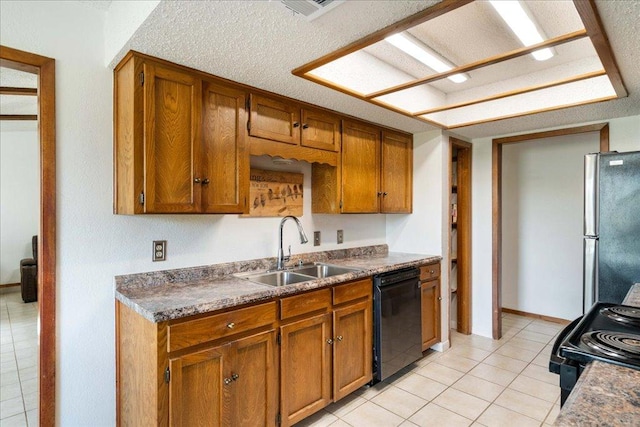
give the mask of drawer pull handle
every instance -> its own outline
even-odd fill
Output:
[[[235,373],[233,373],[231,377],[233,381],[235,381],[239,378],[239,374]]]
[[[195,178],[194,179],[194,183],[200,183],[201,181],[201,179],[197,177]]]
[[[327,342],[329,345],[333,344],[334,340],[333,342],[333,339],[329,338],[328,340],[327,338]]]
[[[227,328],[229,329],[233,329],[235,327],[235,323],[233,322],[231,322],[227,324]]]
[[[204,178],[202,181],[201,185],[202,183],[202,185],[206,185],[210,183],[210,180],[208,178]]]
[[[228,385],[232,383],[233,381],[233,379],[229,378],[224,378],[224,380],[223,380],[225,385]]]
[[[340,335],[336,337],[337,342],[338,341],[342,341],[343,340],[343,336]]]
[[[435,272],[435,270],[430,270],[430,274],[434,274]]]

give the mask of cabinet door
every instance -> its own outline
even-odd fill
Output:
[[[406,135],[385,131],[383,131],[382,148],[381,184],[382,193],[381,212],[386,213],[412,213],[412,167],[413,161],[412,150],[413,142],[411,137]]]
[[[340,118],[332,114],[316,110],[302,109],[302,136],[301,145],[303,146],[336,152],[340,152],[340,142],[341,138],[340,125]]]
[[[379,129],[359,123],[347,121],[343,121],[342,150],[342,171],[341,175],[342,199],[342,213],[374,213],[379,212],[379,193],[380,135]]]
[[[276,421],[278,389],[275,345],[275,330],[271,330],[235,341],[231,345],[229,357],[231,368],[229,372],[224,372],[233,380],[228,384],[224,384],[225,392],[229,392],[229,400],[225,399],[224,414],[225,425],[232,426],[274,426]]]
[[[439,280],[423,281],[421,287],[421,309],[422,313],[421,317],[422,325],[422,350],[424,351],[440,341],[440,309]]]
[[[293,424],[327,406],[331,401],[331,354],[332,350],[331,327],[331,313],[326,313],[286,325],[281,327],[281,356],[280,375],[282,424],[286,426]]]
[[[223,395],[224,379],[223,374],[226,362],[226,347],[222,346],[170,359],[169,364],[171,375],[169,391],[169,423],[171,427],[208,426],[222,426]]]
[[[372,380],[372,304],[370,299],[356,304],[352,304],[334,311],[334,349],[333,364],[334,368],[333,381],[333,396],[336,401],[349,394],[368,382]]]
[[[184,213],[197,212],[200,207],[200,185],[193,181],[199,176],[200,154],[201,88],[201,81],[190,74],[152,63],[144,63],[144,108],[145,112],[144,133],[145,157],[144,161],[145,181],[145,213]]]
[[[269,139],[285,143],[298,145],[300,141],[300,110],[298,106],[251,94],[250,135],[261,138]]]
[[[210,82],[205,81],[203,88],[203,173],[200,177],[202,189],[202,200],[203,212],[214,213],[243,213],[246,207],[247,193],[249,186],[249,157],[245,141],[247,116],[245,108],[246,102],[246,96],[244,92]]]

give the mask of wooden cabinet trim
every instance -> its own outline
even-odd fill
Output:
[[[280,316],[281,320],[289,319],[298,316],[315,312],[315,311],[326,310],[330,309],[331,305],[331,288],[325,288],[318,290],[283,298],[280,301]]]
[[[169,325],[168,332],[167,351],[172,352],[206,342],[230,336],[275,323],[276,319],[276,301],[229,311],[175,324]]]
[[[337,305],[363,298],[372,298],[373,288],[372,280],[370,278],[354,282],[338,285],[332,288],[333,292],[333,304]]]
[[[420,281],[431,280],[440,277],[441,271],[441,266],[439,262],[438,263],[430,264],[420,267]]]

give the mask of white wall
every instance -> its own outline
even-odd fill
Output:
[[[38,234],[39,220],[39,145],[37,129],[21,131],[9,131],[4,129],[0,134],[0,242],[0,284],[11,284],[20,282],[20,259],[32,257],[32,236]]]
[[[448,253],[448,200],[449,148],[448,139],[440,130],[414,134],[413,157],[413,215],[387,215],[386,226],[386,237],[390,250],[400,252],[417,253],[441,256]],[[442,297],[441,312],[442,337],[448,337],[449,311],[448,268],[442,268],[441,281],[441,293]],[[443,259],[442,266],[450,265],[448,259]],[[444,348],[449,346],[445,341]]]
[[[105,67],[104,41],[105,13],[75,2],[3,2],[0,26],[1,44],[56,59],[57,191],[58,238],[57,249],[57,399],[56,404],[57,424],[68,426],[113,426],[115,421],[114,275],[217,263],[222,262],[276,256],[279,218],[240,218],[234,215],[193,215],[117,216],[112,214],[112,71]],[[295,226],[287,225],[284,239],[292,244],[293,253],[385,243],[385,215],[311,215],[307,197],[301,222],[309,235],[315,230],[323,231],[323,245],[315,248],[309,244],[303,247],[295,243]],[[155,239],[168,239],[167,262],[151,263],[151,242]],[[309,194],[309,165],[299,163],[289,166],[305,172],[305,193]],[[335,231],[338,227],[344,229],[345,243],[338,247],[335,242]]]
[[[502,307],[570,320],[581,315],[583,298],[582,273],[583,166],[585,154],[599,151],[599,133],[588,133],[527,141],[503,145],[502,234]]]
[[[472,314],[473,322],[473,333],[490,337],[492,329],[492,233],[491,175],[492,153],[491,147],[492,138],[478,138],[473,141],[473,209],[473,258],[472,262],[473,306]],[[609,120],[610,134],[610,150],[625,151],[633,151],[640,150],[640,115]],[[539,129],[528,133],[553,129]],[[577,126],[589,123],[572,125]]]

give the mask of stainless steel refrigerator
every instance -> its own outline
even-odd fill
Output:
[[[584,231],[584,299],[583,308],[585,312],[592,306],[595,301],[617,303],[621,303],[633,283],[640,283],[640,152],[628,152],[622,153],[608,152],[599,154],[590,154],[585,156]]]

